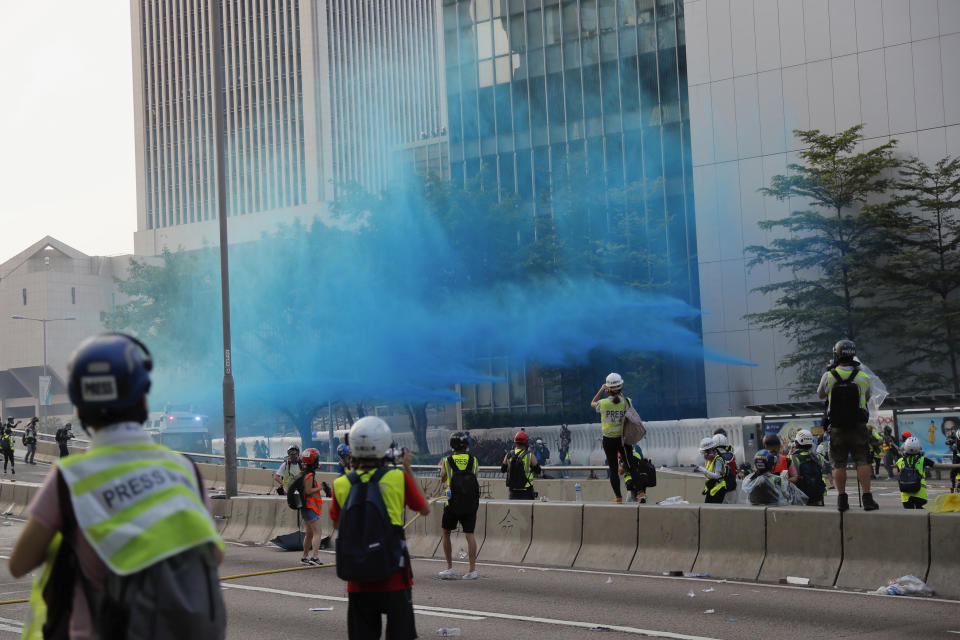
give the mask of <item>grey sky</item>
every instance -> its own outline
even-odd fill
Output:
[[[0,104],[0,263],[8,259],[48,234],[90,255],[107,255],[132,252],[136,217],[130,19],[128,0],[0,0],[0,85],[4,94]]]

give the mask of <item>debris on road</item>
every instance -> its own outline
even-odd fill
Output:
[[[876,593],[888,595],[910,595],[926,597],[932,596],[934,593],[922,580],[910,574],[908,574],[894,580],[891,580],[888,586],[877,589]]]

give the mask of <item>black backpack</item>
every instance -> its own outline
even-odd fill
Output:
[[[507,489],[518,491],[524,491],[527,487],[528,480],[525,468],[524,460],[529,458],[529,450],[525,450],[518,455],[512,451],[508,456],[506,483]]]
[[[381,493],[380,480],[387,472],[400,470],[379,468],[367,482],[363,482],[356,470],[347,475],[351,488],[341,512],[338,526],[339,534],[336,546],[336,567],[338,577],[344,580],[363,582],[383,580],[391,577],[408,564],[403,528],[392,523]]]
[[[286,492],[286,498],[289,509],[299,510],[306,507],[306,503],[304,491],[304,480],[308,472],[303,471],[295,478],[290,483]]]
[[[909,458],[904,457],[904,467],[900,470],[898,480],[899,490],[904,493],[917,493],[922,487],[923,474],[916,468],[917,459],[912,456]],[[914,461],[911,463],[911,457]]]
[[[454,460],[453,456],[448,457],[447,465],[450,472],[449,485],[451,494],[448,503],[449,510],[455,515],[469,515],[475,513],[478,509],[480,497],[480,489],[476,474],[473,471],[474,457],[468,454],[466,469],[459,469]]]
[[[856,366],[847,378],[842,377],[835,367],[828,372],[836,380],[830,392],[829,409],[829,415],[831,427],[840,428],[852,428],[858,424],[865,422],[868,417],[864,415],[864,411],[860,406],[860,389],[856,381],[859,371]]]
[[[823,480],[821,467],[815,456],[808,451],[802,451],[792,456],[793,462],[797,470],[798,475],[797,482],[797,487],[806,494],[811,502],[819,501],[823,496],[826,490],[826,486]]]
[[[731,468],[729,463],[733,460],[734,456],[732,452],[727,451],[719,453],[724,462],[724,475],[723,477],[727,491],[735,491],[737,487],[737,476],[735,471]]]

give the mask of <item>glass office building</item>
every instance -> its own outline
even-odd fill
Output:
[[[657,288],[699,307],[682,0],[443,0],[445,75],[449,128],[451,176],[461,182],[480,176],[484,187],[513,193],[530,202],[532,216],[550,216],[553,197],[574,173],[599,179],[605,193],[631,185],[644,184],[638,215],[643,222],[643,241],[663,268],[651,279],[666,284]],[[665,358],[657,373],[661,385],[649,395],[662,417],[702,415],[705,409],[702,363]],[[511,410],[519,406],[512,398],[521,399],[524,410],[554,411],[545,395],[531,406],[529,393],[483,388],[464,390],[466,410]]]

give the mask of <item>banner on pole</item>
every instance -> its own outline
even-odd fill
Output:
[[[39,396],[40,404],[44,406],[50,406],[50,396],[51,376],[39,376]]]

